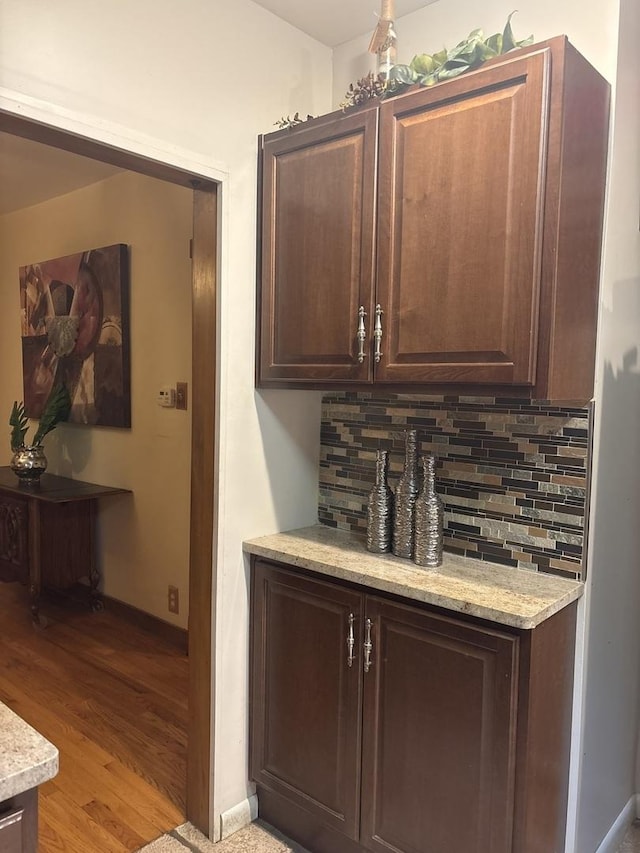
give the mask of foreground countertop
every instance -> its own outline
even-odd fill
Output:
[[[313,526],[265,536],[245,542],[243,546],[245,552],[291,566],[316,572],[378,590],[521,629],[532,629],[581,596],[585,587],[582,583],[538,572],[524,570],[445,553],[443,565],[435,569],[420,568],[410,561],[398,558],[391,554],[372,554],[366,550],[364,538],[323,525]]]
[[[6,706],[0,702],[0,802],[22,793],[54,777],[58,771],[58,749]]]

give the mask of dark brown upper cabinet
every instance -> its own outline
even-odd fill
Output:
[[[552,400],[588,400],[593,392],[600,255],[605,183],[609,96],[609,85],[562,36],[490,61],[478,70],[430,88],[420,88],[354,112],[332,114],[261,139],[261,250],[257,384],[325,388],[378,386],[382,389],[500,393]]]

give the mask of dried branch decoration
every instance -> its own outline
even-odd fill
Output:
[[[293,117],[288,116],[278,119],[274,124],[280,129],[292,128],[304,122],[314,118],[314,116],[308,114],[305,119],[301,118],[298,111]]]
[[[381,75],[375,75],[370,71],[368,75],[360,79],[354,84],[350,84],[349,88],[340,106],[344,110],[350,107],[358,106],[373,98],[380,98],[384,96],[387,89],[388,82],[385,76]]]

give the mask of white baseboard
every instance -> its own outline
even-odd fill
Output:
[[[236,832],[256,819],[258,815],[258,800],[256,795],[254,794],[226,811],[220,815],[220,841],[224,839]]]
[[[633,795],[625,806],[596,851],[596,853],[615,853],[622,842],[631,823],[638,817],[639,799],[639,795]]]

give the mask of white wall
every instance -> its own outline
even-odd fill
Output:
[[[636,44],[640,31],[637,0],[622,0],[620,58],[618,54],[619,0],[596,4],[573,0],[522,0],[511,24],[518,40],[533,33],[537,41],[563,33],[612,84],[618,83],[613,140],[613,162],[607,210],[601,304],[601,327],[596,398],[596,433],[589,571],[586,596],[582,603],[577,666],[575,725],[567,853],[593,853],[638,787],[634,777],[639,713],[640,635],[640,573],[637,568],[640,551],[640,479],[637,475],[640,440],[640,382],[637,361],[640,336],[639,170],[640,126],[640,70]],[[498,0],[441,0],[397,21],[398,62],[409,62],[414,54],[453,46],[477,26],[488,34],[501,30],[512,7]],[[372,61],[366,54],[367,36],[340,46],[334,53],[334,106],[340,102],[350,82],[367,72]]]
[[[132,424],[130,429],[61,425],[44,440],[49,472],[97,483],[131,489],[134,495],[98,501],[98,561],[105,594],[185,628],[187,624],[189,579],[190,413],[156,406],[156,389],[177,380],[191,381],[191,264],[188,245],[192,232],[192,192],[187,188],[124,171],[113,177],[59,197],[0,217],[0,338],[3,348],[0,363],[0,417],[7,418],[13,399],[23,399],[18,268],[23,265],[115,243],[130,245],[131,391]],[[180,590],[180,615],[168,613],[167,588],[170,583]],[[9,439],[0,443],[0,463],[7,465],[10,459]]]
[[[597,418],[595,440],[595,473],[591,522],[584,719],[575,852],[595,850],[629,800],[640,790],[636,769],[636,750],[640,703],[640,573],[637,569],[640,551],[640,429],[640,231],[640,58],[636,47],[640,29],[640,8],[636,0],[622,0],[620,7],[620,33],[603,268]]]
[[[284,114],[327,112],[330,106],[331,51],[248,0],[186,0],[179,4],[165,0],[114,0],[106,5],[95,0],[60,0],[53,5],[31,0],[0,0],[0,106],[44,116],[59,126],[83,129],[91,136],[181,164],[200,164],[202,175],[226,174],[222,195],[220,382],[220,469],[216,660],[216,704],[214,813],[219,814],[247,796],[247,568],[241,552],[242,539],[312,522],[317,518],[317,464],[319,444],[320,395],[313,392],[254,392],[256,154],[258,133],[272,131],[274,122]]]

